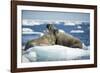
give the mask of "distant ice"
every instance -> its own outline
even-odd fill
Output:
[[[24,28],[23,27],[22,32],[32,32],[34,31],[30,28]]]
[[[43,22],[36,21],[29,19],[31,20],[26,19],[26,21],[24,18],[23,23],[24,26],[28,26],[41,25],[42,23]]]
[[[63,25],[75,26],[76,24],[71,22],[70,23],[66,23]]]
[[[36,32],[34,31],[30,28],[23,28],[22,30],[24,31],[21,33],[26,34],[36,34],[41,36],[45,35],[41,32]]]
[[[58,45],[53,45],[55,46],[36,46],[31,48],[26,51],[24,51],[23,56],[25,57],[22,57],[24,63],[26,59],[26,63],[27,61],[28,58],[29,60],[29,62],[40,61],[59,61],[74,60],[80,60],[84,58],[85,59],[89,59],[90,53],[90,51],[88,50],[76,48],[71,48]]]
[[[77,26],[78,30],[79,29],[83,28],[81,26]]]
[[[22,22],[24,26],[30,26],[39,25],[43,24],[48,23],[61,24],[63,21],[64,25],[74,26],[77,25],[81,25],[83,22],[86,23],[90,23],[88,21],[81,21],[71,20],[73,21],[69,20],[40,20],[28,19],[23,19]]]
[[[84,31],[82,30],[71,30],[70,33],[84,33]]]
[[[41,32],[23,32],[23,34],[36,34],[41,36],[45,35]]]

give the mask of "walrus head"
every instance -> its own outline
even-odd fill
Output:
[[[54,34],[54,35],[58,33],[58,29],[52,24],[47,24],[46,29],[47,27],[48,32]]]
[[[52,30],[55,29],[55,28],[53,24],[47,24],[46,27],[48,30]]]

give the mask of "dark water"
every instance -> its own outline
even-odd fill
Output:
[[[87,46],[91,45],[90,44],[90,25],[91,24],[84,22],[80,24],[75,24],[75,26],[68,25],[64,25],[63,21],[62,23],[58,24],[54,24],[56,28],[63,30],[67,33],[68,33],[78,38]],[[42,24],[40,25],[28,26],[24,26],[23,24],[22,28],[29,28],[32,29],[35,33],[35,31],[38,32],[43,32],[46,28],[46,24]],[[41,36],[34,34],[22,34],[22,42],[23,46],[27,41],[38,38]],[[82,33],[71,33],[72,30],[81,30],[85,32]],[[78,28],[79,27],[81,28]]]

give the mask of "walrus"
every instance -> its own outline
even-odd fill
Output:
[[[65,46],[73,48],[82,48],[82,42],[77,38],[67,33],[64,33],[57,31],[56,35],[55,33],[56,39],[56,44]]]
[[[55,44],[60,45],[61,45],[73,48],[83,48],[82,45],[82,44],[81,40],[67,33],[61,32],[56,28],[55,28],[53,24],[49,24],[48,23],[47,28],[50,33],[54,32],[53,33],[56,39]]]
[[[31,40],[26,43],[24,51],[25,50],[26,50],[31,47],[36,46],[50,45],[61,45],[73,48],[82,48],[82,42],[77,38],[67,33],[61,32],[56,28],[55,28],[53,24],[47,24],[46,28],[47,32],[47,34],[46,34],[41,37],[37,39]]]
[[[56,39],[53,33],[48,33],[39,38],[38,39],[30,40],[26,43],[24,51],[25,50],[26,50],[31,47],[38,46],[50,45],[54,45],[55,43],[55,39]]]

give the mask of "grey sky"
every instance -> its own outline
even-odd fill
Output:
[[[68,12],[60,12],[48,11],[50,12],[46,11],[40,11],[26,10],[22,10],[22,18],[25,19],[32,19],[45,20],[67,20],[80,21],[88,21],[89,23],[90,19],[90,14],[88,13],[82,13]]]

